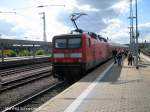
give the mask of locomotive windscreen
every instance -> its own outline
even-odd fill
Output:
[[[81,38],[79,37],[72,37],[70,38],[56,38],[54,42],[55,42],[54,46],[56,47],[54,48],[80,48],[81,46]]]
[[[55,48],[67,48],[67,39],[63,38],[65,39],[55,39]]]
[[[81,38],[70,38],[68,41],[68,48],[79,48],[81,45]]]

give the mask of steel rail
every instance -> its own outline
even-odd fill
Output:
[[[20,73],[28,70],[32,70],[37,69],[41,67],[46,67],[52,65],[48,63],[44,63],[40,64],[36,64],[23,67],[15,68],[11,68],[13,69],[7,70],[8,69],[0,71],[0,73],[2,77],[5,76],[12,75],[16,73]]]
[[[2,111],[3,112],[12,112],[14,110],[15,112],[15,108],[22,106],[20,105],[24,105],[24,104],[29,102],[35,98],[36,98],[41,95],[47,92],[48,91],[49,91],[58,86],[63,84],[65,82],[59,82],[57,83],[56,83],[53,85],[35,94],[30,97],[29,97],[18,103],[17,103],[14,105],[10,107],[9,107]]]
[[[49,71],[50,72],[40,73],[37,75],[36,76],[34,75],[27,78],[28,77],[24,78],[23,78],[19,80],[16,82],[5,83],[5,85],[3,82],[2,87],[2,89],[1,87],[0,92],[4,92],[4,91],[12,89],[16,87],[20,87],[19,86],[27,84],[33,81],[38,80],[45,77],[51,76],[51,72]]]

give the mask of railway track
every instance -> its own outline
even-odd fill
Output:
[[[53,97],[57,94],[64,90],[65,88],[69,87],[70,84],[66,83],[68,84],[66,85],[65,86],[66,82],[59,82],[55,84],[54,82],[52,83],[55,85],[49,84],[53,86],[51,86],[39,92],[37,92],[39,93],[35,92],[33,92],[38,94],[34,94],[34,96],[32,92],[32,96],[30,95],[28,95],[28,98],[26,97],[23,97],[23,99],[18,100],[16,102],[12,103],[9,105],[8,106],[6,105],[8,104],[2,106],[2,112],[30,112],[34,110],[36,108],[37,108],[44,103]],[[6,109],[6,106],[8,107]],[[26,98],[25,100],[24,98],[25,98]]]
[[[8,83],[6,84],[2,84],[2,88],[1,88],[0,92],[3,92],[7,90],[12,89],[16,87],[18,87],[25,84],[30,83],[30,82],[38,80],[42,78],[50,76],[50,73],[46,73],[41,75],[39,73],[39,75],[35,77],[31,77],[24,80],[23,79],[16,82]]]
[[[15,104],[14,105],[4,109],[4,110],[1,111],[3,112],[30,112],[34,110],[34,109],[38,107],[45,102],[56,95],[69,86],[69,85],[64,82],[62,82],[58,81],[57,83],[53,84],[49,87],[48,87],[45,89],[25,99]]]
[[[13,68],[5,69],[0,71],[1,76],[3,77],[4,76],[13,75],[14,74],[23,72],[29,70],[27,71],[31,70],[38,69],[38,68],[51,66],[51,63],[48,62],[48,63],[35,64],[21,67]]]
[[[51,75],[51,67],[44,67],[37,70],[36,68],[36,71],[34,70],[29,71],[21,73],[18,74],[13,77],[10,77],[2,79],[2,87],[0,91],[2,92],[10,89],[13,88],[17,87],[30,82],[33,81],[37,80],[41,78],[47,77]]]

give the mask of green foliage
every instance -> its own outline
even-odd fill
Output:
[[[45,51],[41,49],[40,49],[36,51],[36,55],[44,55],[45,53]]]
[[[5,49],[4,52],[4,56],[7,57],[11,57],[24,56],[32,56],[33,55],[33,51],[30,51],[26,49],[21,50],[17,50]],[[35,51],[35,55],[46,55],[51,56],[51,53],[47,53],[42,49],[37,50]],[[2,51],[0,49],[0,57],[2,55]]]
[[[32,54],[27,50],[21,50],[18,54],[18,56],[31,56]]]
[[[6,50],[4,50],[4,56],[9,57],[16,57],[17,55],[17,54],[14,50],[8,49]]]

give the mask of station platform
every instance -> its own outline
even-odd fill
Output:
[[[145,58],[145,57],[142,53],[141,55],[141,59],[139,63],[139,69],[136,69],[135,66],[128,66],[127,63],[127,59],[124,60],[122,67],[120,67],[112,62],[113,61],[110,61],[101,66],[97,69],[82,79],[65,90],[61,93],[44,104],[35,110],[34,112],[150,112],[150,62],[149,57]]]

